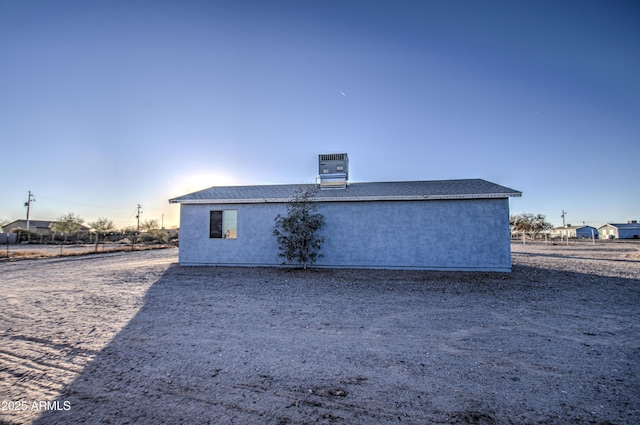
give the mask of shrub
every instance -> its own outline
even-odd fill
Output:
[[[277,240],[278,246],[280,251],[278,255],[286,259],[286,263],[296,262],[306,269],[308,264],[312,265],[322,256],[319,252],[325,237],[317,234],[324,224],[324,216],[317,212],[317,206],[309,200],[315,193],[315,189],[297,191],[287,206],[287,215],[278,214],[275,219],[275,226],[273,233]]]

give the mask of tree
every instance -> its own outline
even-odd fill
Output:
[[[53,232],[62,234],[64,237],[64,242],[67,243],[67,236],[70,234],[76,233],[80,228],[84,221],[80,216],[70,212],[65,215],[58,217],[56,221],[51,224],[50,227]]]
[[[510,215],[510,222],[511,232],[517,231],[523,234],[530,234],[534,239],[542,233],[552,229],[553,225],[546,221],[546,216],[542,214],[524,213],[516,215]]]
[[[1,229],[5,228],[3,227],[10,223],[10,221],[6,219],[2,218],[0,218],[0,229]]]
[[[152,232],[159,229],[160,227],[157,219],[151,219],[150,220],[146,220],[141,223],[140,226],[140,230],[143,232]]]
[[[287,207],[287,215],[278,214],[275,219],[275,225],[273,233],[277,240],[278,246],[280,251],[278,255],[290,263],[294,261],[302,265],[305,270],[308,264],[313,265],[322,255],[318,253],[325,238],[317,233],[324,225],[324,216],[317,212],[317,206],[310,199],[317,191],[313,189],[302,190],[296,192]]]
[[[102,217],[88,224],[95,230],[96,234],[95,251],[97,252],[100,235],[101,233],[103,236],[107,233],[112,231],[115,229],[114,225],[112,221],[106,218]]]
[[[158,220],[154,219],[149,219],[140,224],[140,229],[145,234],[141,235],[141,242],[166,242],[168,239],[167,233],[163,230],[160,227]]]
[[[132,225],[128,225],[124,227],[119,231],[123,234],[124,239],[125,237],[131,245],[131,248],[133,251],[134,247],[135,239],[137,231],[137,227]]]
[[[122,233],[128,237],[134,235],[136,232],[137,231],[135,226],[131,225],[127,225],[121,229],[121,233]]]

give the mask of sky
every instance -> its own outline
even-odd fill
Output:
[[[89,222],[106,216],[119,228],[136,223],[137,204],[142,205],[141,221],[155,219],[166,227],[179,226],[179,207],[167,200],[210,186],[303,183],[316,181],[318,154],[347,152],[350,159],[350,182],[482,178],[523,192],[522,198],[510,198],[510,213],[542,213],[556,226],[564,209],[567,223],[594,225],[640,219],[640,3],[633,1],[324,0],[320,1],[80,1],[0,0],[0,154],[4,184],[0,201],[0,218],[10,221],[26,218],[25,204],[30,190],[36,198],[30,209],[30,219],[53,220],[71,211]]]

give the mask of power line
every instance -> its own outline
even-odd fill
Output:
[[[63,203],[71,205],[87,207],[94,208],[119,210],[131,208],[129,205],[114,206],[112,205],[107,206],[90,204],[82,203],[71,201],[61,199],[45,195],[39,195],[39,198],[49,201],[54,202]]]

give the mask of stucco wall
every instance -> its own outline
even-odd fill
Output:
[[[317,266],[338,267],[355,267],[509,271],[511,267],[508,199],[401,201],[373,202],[331,202],[320,204],[319,212],[324,215],[326,223],[322,231],[326,239],[321,252],[324,256],[318,261]],[[180,263],[184,265],[218,264],[223,265],[280,265],[284,260],[278,256],[277,244],[272,234],[275,215],[287,213],[285,204],[194,205],[181,204]],[[238,211],[238,239],[209,239],[209,210],[234,209]]]

